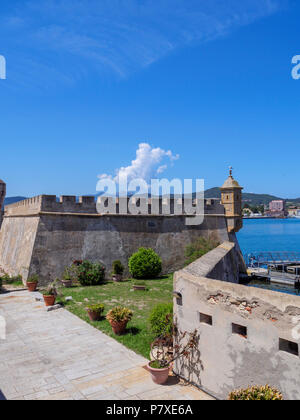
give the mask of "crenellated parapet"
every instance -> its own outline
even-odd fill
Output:
[[[197,214],[214,215],[224,216],[224,208],[217,199],[207,199],[203,202],[190,198],[172,198],[168,199],[163,197],[155,198],[117,197],[119,198],[107,197],[81,196],[78,198],[75,196],[60,196],[59,198],[53,195],[41,195],[12,204],[5,207],[5,217],[30,216],[47,213],[68,214],[79,214],[95,216],[104,215],[141,215],[162,216],[185,215],[192,214],[193,210]]]
[[[129,257],[141,247],[151,247],[161,256],[163,263],[163,273],[169,273],[184,266],[186,246],[196,241],[199,236],[209,237],[213,236],[220,243],[229,239],[224,208],[217,199],[200,201],[190,198],[149,198],[145,197],[119,198],[114,200],[114,207],[107,207],[112,197],[102,197],[97,199],[93,196],[62,196],[40,195],[5,207],[5,214],[0,233],[0,266],[11,275],[22,275],[24,281],[33,274],[39,274],[41,286],[49,283],[50,279],[60,278],[65,268],[75,260],[102,261],[109,274],[113,261],[120,260],[126,268]],[[190,211],[194,209],[195,215]],[[195,223],[191,223],[195,217]]]

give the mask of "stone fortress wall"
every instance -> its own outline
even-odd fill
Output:
[[[95,197],[79,197],[78,202],[75,196],[63,196],[58,199],[54,196],[41,195],[5,207],[5,215],[0,233],[0,266],[10,275],[22,274],[24,281],[31,275],[37,273],[41,278],[41,284],[45,284],[57,277],[60,277],[65,267],[78,259],[88,259],[94,261],[100,261],[106,266],[108,275],[113,261],[119,258],[126,267],[128,258],[141,247],[151,247],[160,255],[163,261],[163,273],[172,272],[183,267],[185,260],[184,252],[187,245],[200,236],[212,236],[221,243],[228,240],[236,241],[235,233],[228,233],[225,211],[219,200],[206,200],[204,208],[204,221],[201,225],[191,226],[186,225],[186,215],[174,214],[177,210],[178,200],[172,200],[160,199],[157,214],[140,215],[120,214],[121,205],[118,201],[115,214],[97,214]],[[242,259],[238,249],[236,257],[242,267]],[[171,211],[170,215],[161,214],[170,206]],[[149,201],[149,214],[151,201]]]
[[[4,203],[6,192],[6,184],[0,178],[0,227],[1,229],[1,225],[4,213],[3,214],[3,209]]]
[[[299,357],[300,335],[300,297],[236,284],[237,269],[233,243],[223,243],[223,244],[181,271],[174,274],[174,289],[180,298],[174,299],[174,314],[180,331],[198,331],[199,337],[198,349],[193,353],[190,363],[176,362],[174,372],[217,398],[226,399],[231,391],[255,385],[270,385],[276,387],[282,392],[285,399],[300,399],[300,361]]]

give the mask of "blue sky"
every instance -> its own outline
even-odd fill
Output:
[[[170,178],[204,178],[207,188],[222,184],[228,172],[228,166],[232,165],[236,176],[247,192],[271,193],[286,197],[299,197],[300,157],[300,81],[291,78],[292,57],[300,53],[300,3],[296,0],[141,0],[11,0],[1,5],[0,18],[0,52],[7,60],[7,80],[0,80],[0,136],[1,156],[0,177],[7,182],[8,196],[19,195],[29,196],[41,194],[94,194],[98,175],[107,174],[114,176],[119,169],[145,173]]]

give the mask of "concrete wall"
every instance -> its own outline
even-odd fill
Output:
[[[232,244],[224,244],[191,266],[176,273],[174,280],[174,289],[182,294],[182,300],[175,300],[175,315],[180,330],[192,331],[197,329],[200,338],[197,351],[193,353],[190,361],[178,361],[175,366],[175,372],[220,399],[227,399],[229,392],[237,388],[269,384],[278,388],[286,399],[300,399],[300,364],[299,355],[292,354],[288,343],[284,342],[279,343],[280,338],[300,346],[300,301],[299,297],[226,282],[227,278],[226,271],[234,249],[230,249]],[[201,322],[200,313],[211,317],[212,325]],[[244,331],[236,331],[232,324],[247,328],[247,337],[243,337]],[[223,253],[223,269],[219,270],[221,263],[220,258]],[[212,277],[220,279],[215,281]]]
[[[184,252],[187,245],[200,236],[214,236],[220,243],[229,240],[224,209],[217,201],[207,200],[205,206],[205,217],[202,225],[186,226],[186,217],[173,214],[169,216],[151,215],[97,214],[95,201],[94,197],[81,197],[78,203],[75,197],[61,197],[59,201],[53,196],[40,196],[6,207],[4,228],[0,232],[0,265],[10,274],[14,274],[24,266],[29,267],[29,275],[36,273],[41,276],[41,283],[45,284],[56,277],[60,277],[65,267],[70,264],[76,259],[86,259],[102,262],[106,267],[108,276],[114,260],[119,259],[127,266],[128,258],[141,247],[151,247],[160,255],[163,261],[163,273],[172,272],[183,267],[185,260]]]

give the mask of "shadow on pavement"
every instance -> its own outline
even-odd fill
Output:
[[[3,400],[1,401],[6,400],[5,396],[4,395],[0,389],[0,401]]]

